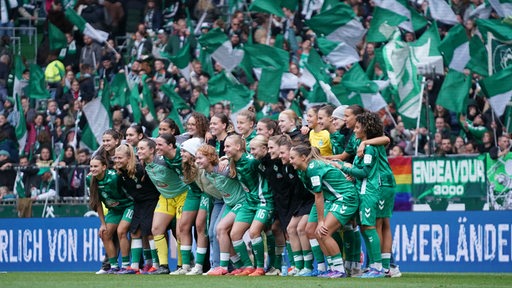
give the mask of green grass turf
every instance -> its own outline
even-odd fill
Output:
[[[254,287],[269,288],[276,287],[283,288],[287,287],[304,288],[339,287],[370,287],[374,288],[421,287],[511,287],[512,274],[487,274],[437,273],[405,273],[401,278],[365,279],[350,278],[346,279],[325,279],[301,277],[281,277],[277,276],[255,277],[245,277],[223,276],[218,277],[202,276],[140,275],[96,275],[92,273],[52,273],[47,272],[35,273],[12,272],[0,274],[0,287],[23,287],[40,288],[49,287],[53,288],[88,287],[108,287],[112,288],[147,287],[157,288],[155,287],[212,288],[218,287],[227,288],[234,287],[239,288]]]

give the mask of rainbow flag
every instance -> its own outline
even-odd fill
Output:
[[[396,183],[397,184],[396,191],[398,193],[412,193],[412,157],[396,157],[394,158],[388,158],[389,163],[395,177]]]

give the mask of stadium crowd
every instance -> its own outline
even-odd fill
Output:
[[[299,81],[298,87],[279,89],[277,101],[265,102],[258,99],[258,77],[239,65],[228,72],[221,63],[205,55],[200,39],[212,31],[222,31],[234,51],[254,43],[281,48],[288,54],[286,71],[300,80],[318,46],[318,36],[306,21],[325,10],[327,5],[348,5],[365,28],[369,28],[375,7],[374,1],[291,1],[295,10],[283,3],[282,17],[250,10],[251,1],[200,0],[196,1],[117,1],[113,0],[23,1],[1,0],[2,45],[0,59],[0,199],[18,198],[19,217],[31,217],[31,201],[88,195],[86,187],[90,187],[91,208],[98,211],[102,224],[99,232],[110,261],[98,272],[128,274],[141,272],[198,275],[275,275],[280,273],[283,250],[288,249],[292,275],[338,278],[347,276],[380,277],[400,277],[399,269],[391,264],[391,238],[389,222],[392,210],[394,179],[386,158],[408,155],[492,154],[497,158],[510,151],[508,123],[496,116],[478,84],[480,76],[473,73],[464,114],[448,110],[435,100],[447,73],[426,75],[422,100],[431,115],[416,128],[406,128],[394,100],[378,111],[368,112],[358,105],[339,106],[313,101],[315,90]],[[44,90],[49,91],[48,98],[34,97],[33,69],[28,66],[30,59],[23,59],[23,68],[18,71],[10,45],[11,27],[42,18],[44,31],[35,62],[44,72]],[[235,107],[229,97],[214,103],[210,100],[205,111],[200,99],[207,99],[220,73],[249,90],[253,101],[246,107]],[[83,107],[98,98],[108,98],[111,123],[98,144],[87,131],[95,123],[84,116]],[[356,46],[362,68],[376,80],[386,79],[376,55],[383,44],[363,40]],[[484,4],[484,0],[450,1],[452,9],[469,36],[478,34],[472,11]],[[108,40],[101,43],[81,28],[75,29],[66,10],[71,8],[95,29],[109,32]],[[179,268],[172,273],[167,265],[168,241],[166,232],[171,225],[180,248]],[[351,67],[328,66],[329,83],[336,88]],[[431,22],[427,1],[416,0],[406,4]],[[66,40],[64,47],[53,50],[52,26],[64,33]],[[366,270],[359,265],[361,240],[365,242],[369,259]],[[403,42],[416,42],[424,30],[413,33],[401,30]],[[20,123],[26,122],[26,140],[22,148],[18,131]],[[452,26],[437,22],[439,35],[443,38]],[[211,261],[211,271],[202,268],[205,258]],[[268,247],[269,261],[265,262],[263,241]],[[126,83],[126,87],[114,90],[119,79]],[[122,254],[122,268],[117,267],[117,254]],[[248,256],[246,242],[250,243],[254,255]],[[197,244],[196,255],[191,252],[194,237]],[[377,208],[376,201],[385,201],[386,207]],[[143,254],[145,262],[142,268],[137,261]],[[179,63],[182,58],[188,59],[184,69]],[[493,10],[490,18],[500,18]]]

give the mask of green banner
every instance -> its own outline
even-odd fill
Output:
[[[485,201],[486,195],[486,167],[484,154],[483,155],[472,156],[413,158],[412,163],[412,196],[416,199],[416,203],[424,203],[429,204],[433,210],[441,210],[450,203],[464,203],[476,199]]]
[[[489,203],[489,210],[497,210],[512,209],[512,154],[510,152],[495,160],[490,158],[489,154],[486,155],[487,176],[489,185],[488,195]]]

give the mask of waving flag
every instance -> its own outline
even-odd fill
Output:
[[[101,43],[105,42],[108,38],[109,34],[106,32],[99,30],[95,28],[89,23],[84,20],[81,16],[77,14],[75,10],[69,8],[65,10],[65,15],[68,20],[79,29],[80,32],[84,34]]]

